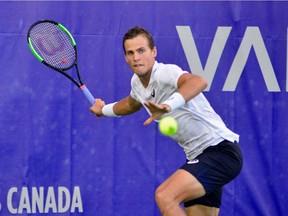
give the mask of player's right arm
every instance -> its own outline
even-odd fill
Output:
[[[136,112],[141,109],[142,105],[141,103],[137,101],[132,97],[130,95],[125,98],[119,101],[115,104],[114,103],[113,109],[114,113],[119,116],[132,114],[132,113]]]
[[[95,99],[95,103],[94,105],[90,107],[90,111],[96,115],[98,117],[105,116],[114,116],[112,115],[119,116],[128,115],[133,113],[136,112],[141,109],[142,106],[143,105],[134,99],[133,99],[130,95],[125,98],[115,103],[106,105],[104,101],[100,99]],[[108,115],[107,114],[105,115],[107,112],[108,109]]]

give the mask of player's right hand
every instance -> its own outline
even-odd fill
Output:
[[[97,117],[101,117],[103,116],[102,109],[105,105],[105,102],[102,100],[98,98],[96,98],[95,101],[94,105],[89,108],[90,111]]]

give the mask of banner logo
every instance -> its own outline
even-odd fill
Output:
[[[9,189],[7,195],[7,209],[11,214],[15,214],[19,215],[24,214],[35,214],[44,213],[42,214],[51,213],[55,213],[76,212],[83,212],[83,207],[81,194],[79,186],[75,186],[71,192],[68,188],[62,186],[58,187],[53,187],[51,186],[47,188],[41,187],[30,187],[32,188],[24,187],[21,188],[13,187]],[[3,203],[2,205],[2,211],[3,209]]]
[[[281,91],[268,53],[262,36],[259,27],[248,26],[244,34],[241,42],[233,61],[224,85],[222,90],[225,91],[236,91],[235,90],[248,59],[248,58],[251,51],[253,48],[257,59],[266,85],[269,92],[279,92]],[[218,27],[204,68],[202,65],[191,30],[189,26],[176,26],[177,31],[186,56],[190,69],[194,73],[203,77],[209,84],[206,91],[209,91],[213,82],[214,76],[229,36],[232,29],[230,26]],[[288,79],[287,77],[286,87],[286,91],[288,91]],[[287,71],[286,73],[288,78]]]

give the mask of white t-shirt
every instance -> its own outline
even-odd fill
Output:
[[[232,142],[239,141],[239,135],[228,129],[218,114],[213,109],[203,94],[201,93],[189,101],[183,106],[169,113],[165,114],[174,117],[178,123],[178,131],[171,137],[177,141],[184,151],[188,160],[192,160],[204,151],[203,150],[210,146],[216,145],[225,139]],[[177,83],[179,77],[186,72],[176,65],[159,63],[155,61],[150,79],[149,85],[145,88],[136,74],[133,75],[131,81],[131,90],[130,95],[136,100],[143,104],[145,102],[149,100],[159,104],[163,103],[168,98],[175,92],[178,90]],[[144,106],[149,114],[150,114],[149,110]]]

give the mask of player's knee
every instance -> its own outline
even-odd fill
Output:
[[[156,190],[155,195],[155,199],[158,207],[162,215],[170,214],[174,210],[179,206],[179,203],[172,197],[166,194],[165,191]]]
[[[161,203],[164,198],[164,194],[161,189],[162,188],[158,187],[155,192],[155,199],[157,204],[159,205]]]
[[[169,208],[169,206],[178,205],[179,205],[174,197],[169,194],[168,193],[165,189],[164,191],[160,186],[155,192],[155,198],[157,205],[161,208]]]

